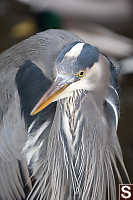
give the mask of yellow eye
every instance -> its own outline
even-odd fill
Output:
[[[85,71],[81,71],[78,73],[78,77],[84,77],[85,75]]]

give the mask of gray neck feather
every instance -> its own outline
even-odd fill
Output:
[[[46,199],[51,200],[55,199],[64,200],[68,199],[79,200],[81,199],[86,200],[105,200],[108,194],[111,200],[116,200],[116,196],[114,174],[113,170],[115,170],[121,182],[119,170],[116,165],[115,160],[117,158],[125,171],[122,155],[117,136],[113,129],[107,125],[106,120],[104,121],[101,116],[101,111],[93,94],[87,93],[86,95],[86,91],[79,90],[74,92],[72,97],[63,99],[58,102],[57,108],[50,132],[46,134],[42,132],[40,151],[37,162],[33,164],[34,170],[34,175],[38,180],[34,187],[33,192],[30,194],[29,199],[33,200],[35,195],[41,194],[41,200]],[[46,138],[47,134],[48,138]]]
[[[66,136],[69,131],[72,137],[72,144],[74,141],[77,133],[77,135],[79,135],[78,131],[82,132],[82,130],[79,130],[78,124],[83,120],[82,118],[81,111],[82,105],[84,98],[87,93],[87,91],[81,90],[77,90],[73,92],[73,95],[68,98],[67,98],[60,100],[60,105],[62,113],[61,119],[64,123],[63,126],[63,130],[64,129]]]

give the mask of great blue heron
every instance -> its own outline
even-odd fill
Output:
[[[18,200],[22,199],[35,200],[39,199],[54,200],[70,200],[74,199],[79,200],[95,200],[116,199],[115,179],[114,170],[121,183],[121,177],[116,160],[118,160],[123,168],[126,175],[128,177],[123,161],[121,150],[116,133],[119,115],[119,90],[118,81],[119,67],[113,65],[109,58],[102,55],[96,47],[90,45],[71,33],[61,30],[48,30],[37,34],[9,49],[0,56],[0,200]]]

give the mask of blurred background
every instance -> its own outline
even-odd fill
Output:
[[[87,42],[97,46],[99,49],[121,65],[121,75],[120,79],[121,91],[121,115],[118,134],[122,149],[126,166],[132,183],[133,183],[133,126],[132,128],[133,118],[132,116],[133,112],[133,1],[131,0],[60,0],[0,0],[0,52],[3,52],[4,50],[38,32],[51,28],[60,28],[70,30],[78,35]]]

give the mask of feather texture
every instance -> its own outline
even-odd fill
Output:
[[[74,143],[70,145],[70,141],[67,137],[63,127],[64,126],[62,118],[64,117],[64,115],[61,108],[65,106],[65,101],[67,102],[71,100],[63,100],[58,103],[56,112],[55,116],[48,140],[48,150],[45,156],[42,154],[43,158],[41,160],[40,164],[36,163],[34,174],[38,181],[36,183],[28,199],[32,200],[37,198],[41,200],[44,199],[52,200],[55,199],[60,199],[64,200],[69,199],[81,199],[85,200],[89,199],[94,200],[98,199],[101,200],[105,200],[108,196],[108,199],[112,200],[116,199],[116,175],[120,183],[122,183],[121,173],[116,163],[117,159],[119,161],[128,179],[128,176],[124,164],[121,150],[117,136],[115,126],[108,127],[108,122],[105,117],[101,119],[101,112],[94,98],[93,94],[87,94],[83,95],[83,100],[79,107],[82,107],[80,116],[80,120],[82,120],[81,126],[79,130],[81,135],[79,141],[75,144]],[[74,150],[72,152],[69,148],[73,145]],[[59,124],[60,121],[63,124]],[[40,150],[43,148],[41,146]],[[91,113],[90,115],[87,113]]]
[[[57,57],[62,48],[67,44],[82,40],[70,33],[59,30],[50,30],[38,34],[24,41],[8,50],[0,56],[0,137],[0,199],[3,200],[25,199],[30,200],[88,200],[104,200],[107,198],[111,200],[116,200],[115,178],[118,177],[120,184],[123,180],[119,169],[117,165],[117,159],[124,170],[128,180],[128,176],[124,164],[121,150],[116,132],[119,115],[119,99],[118,86],[116,73],[114,65],[109,61],[110,80],[106,81],[106,88],[102,82],[102,87],[106,90],[102,93],[98,91],[99,86],[96,91],[76,90],[68,98],[60,99],[57,103],[52,103],[45,111],[40,113],[35,117],[31,119],[30,114],[32,107],[39,100],[35,98],[31,105],[26,100],[27,94],[33,99],[33,91],[46,91],[50,86],[56,75],[54,65]],[[40,88],[33,80],[29,82],[31,71],[34,78],[38,77],[42,84]],[[99,64],[94,67],[99,67]],[[103,76],[107,74],[104,72]]]

